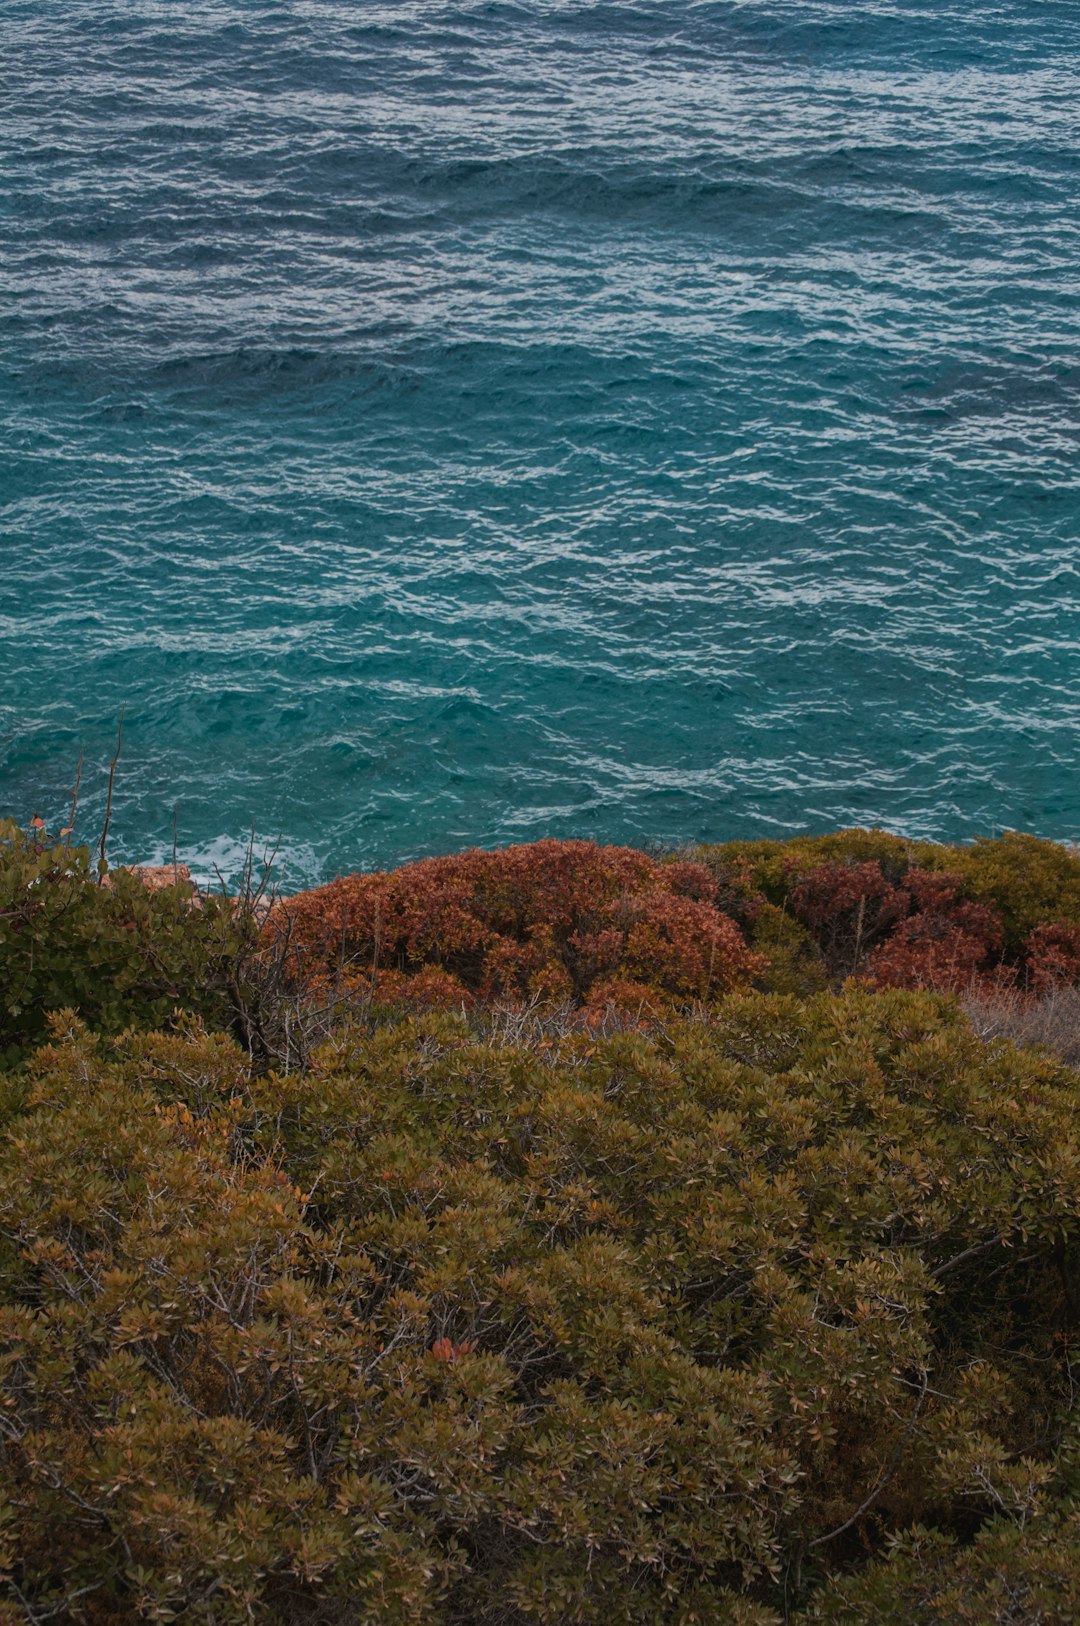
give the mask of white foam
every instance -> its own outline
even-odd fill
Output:
[[[248,832],[242,838],[223,833],[200,845],[179,844],[176,853],[177,862],[188,866],[193,879],[201,889],[234,891],[241,882],[248,864],[252,863],[254,884],[259,884],[268,865],[272,871],[272,882],[278,891],[291,892],[318,883],[322,876],[321,866],[314,848],[308,843],[277,844],[276,839]],[[173,862],[173,847],[158,843],[138,857],[137,862],[152,866],[164,866]]]

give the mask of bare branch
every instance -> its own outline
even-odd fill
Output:
[[[105,816],[100,844],[99,865],[99,886],[103,883],[107,867],[106,848],[108,832],[111,818],[115,773],[121,750],[123,729],[126,710],[126,702],[122,705],[119,722],[116,748],[110,765]]]

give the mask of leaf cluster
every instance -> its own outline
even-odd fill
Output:
[[[535,1000],[600,1011],[611,1005],[652,1014],[686,1002],[712,1000],[734,987],[745,986],[765,962],[748,949],[741,931],[725,910],[718,879],[701,863],[660,861],[640,851],[585,842],[548,840],[491,852],[475,850],[407,865],[390,873],[354,874],[285,901],[267,923],[263,939],[270,954],[286,939],[297,977],[310,983],[345,974],[386,1002],[458,1006],[503,1000]]]

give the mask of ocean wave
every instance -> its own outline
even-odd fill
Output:
[[[1075,186],[1080,18],[1073,3],[1008,1],[988,12],[925,0],[664,0],[276,6],[251,1],[62,8],[24,0],[7,7],[0,152],[5,168],[0,470],[5,507],[0,592],[0,811],[65,818],[80,748],[87,755],[79,829],[100,832],[118,715],[128,707],[111,826],[117,857],[146,860],[178,848],[203,874],[234,867],[250,826],[281,833],[296,882],[465,845],[550,835],[684,839],[866,821],[947,838],[1012,823],[1068,838],[1080,832],[1074,773],[1080,643],[1080,294]]]

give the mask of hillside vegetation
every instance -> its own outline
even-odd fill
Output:
[[[85,852],[7,827],[0,848],[0,1405],[0,1620],[493,1626],[822,1623],[850,1626],[1062,1626],[1080,1616],[1080,1439],[1074,1402],[1080,1256],[1080,1079],[1055,1054],[976,1036],[956,995],[1004,993],[1021,1009],[1070,995],[1080,963],[1080,864],[1069,851],[1020,835],[958,849],[909,844],[877,832],[708,848],[670,858],[567,842],[428,861],[381,877],[352,877],[265,910],[95,873]]]

